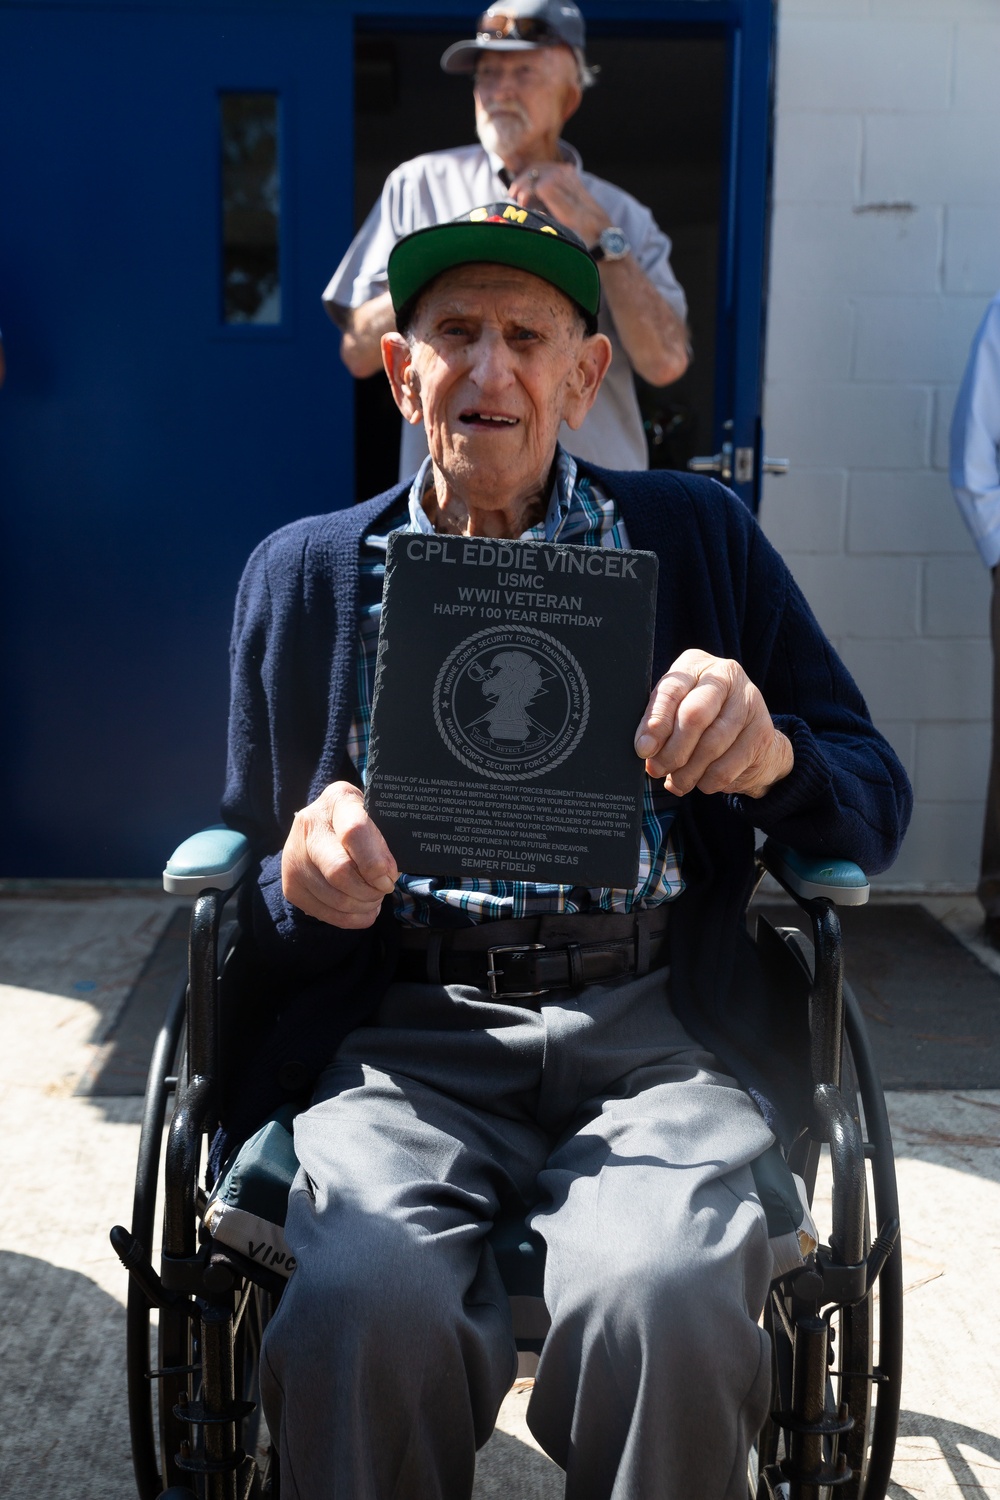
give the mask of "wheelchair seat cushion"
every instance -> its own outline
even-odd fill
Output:
[[[804,1257],[817,1249],[818,1231],[811,1214],[806,1187],[802,1178],[792,1172],[779,1146],[776,1142],[750,1165],[758,1196],[765,1213],[773,1262],[773,1277],[777,1279],[800,1265]]]
[[[247,1260],[287,1279],[295,1268],[295,1259],[290,1255],[284,1233],[289,1192],[298,1168],[292,1133],[293,1106],[286,1106],[272,1117],[244,1143],[223,1168],[206,1208],[205,1225],[214,1239],[244,1256]]]

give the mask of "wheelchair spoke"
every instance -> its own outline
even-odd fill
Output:
[[[149,1371],[146,1378],[150,1380],[163,1378],[176,1375],[196,1373],[200,1370],[200,1365],[187,1365],[185,1366],[169,1366],[159,1368]]]

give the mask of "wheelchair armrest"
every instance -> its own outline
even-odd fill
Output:
[[[807,901],[825,898],[840,906],[858,906],[868,902],[870,887],[864,872],[853,862],[839,859],[827,860],[805,855],[768,838],[758,855],[765,868],[795,897]]]
[[[251,861],[251,851],[247,837],[220,824],[194,833],[178,846],[167,862],[163,875],[164,890],[171,894],[184,895],[198,895],[208,890],[230,891],[235,887],[248,869]]]

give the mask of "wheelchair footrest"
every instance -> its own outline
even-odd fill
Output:
[[[205,1474],[221,1474],[235,1471],[242,1467],[248,1457],[243,1450],[239,1450],[229,1458],[215,1460],[199,1455],[176,1455],[174,1461],[177,1467],[186,1473]]]
[[[173,1409],[174,1416],[179,1420],[195,1426],[239,1422],[255,1410],[256,1403],[242,1400],[235,1400],[228,1404],[227,1409],[221,1412],[207,1412],[203,1401],[192,1401],[176,1405]]]
[[[806,1421],[792,1412],[772,1413],[772,1421],[784,1429],[807,1435],[826,1436],[846,1433],[854,1428],[854,1417],[826,1412],[818,1420]]]
[[[846,1456],[840,1454],[835,1465],[823,1464],[808,1470],[796,1468],[788,1459],[781,1460],[780,1469],[783,1478],[792,1483],[819,1489],[847,1484],[854,1476],[853,1471],[847,1463]]]

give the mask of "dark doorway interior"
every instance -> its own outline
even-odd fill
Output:
[[[719,237],[723,184],[724,133],[727,114],[725,38],[721,33],[704,27],[696,31],[625,37],[592,33],[587,55],[601,68],[600,79],[566,129],[566,138],[580,150],[586,168],[630,191],[649,208],[673,242],[673,267],[687,294],[695,358],[684,379],[662,390],[639,384],[653,467],[683,468],[694,453],[712,452]],[[357,32],[355,46],[355,223],[359,226],[380,193],[385,177],[402,159],[475,139],[470,84],[440,72],[439,57],[446,46],[466,32]],[[378,375],[356,384],[356,496],[363,499],[396,482],[398,462],[398,417],[385,379]]]

